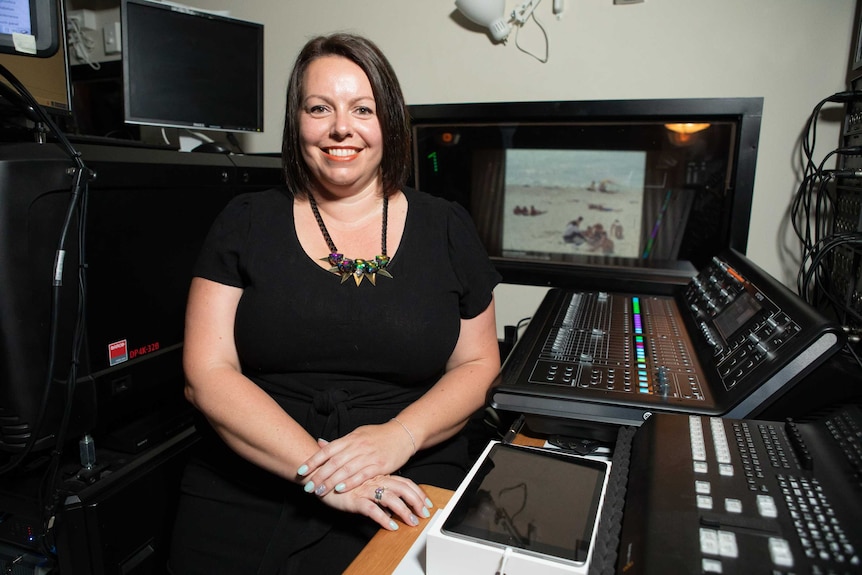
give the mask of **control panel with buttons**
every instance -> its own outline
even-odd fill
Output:
[[[840,574],[862,573],[862,529],[857,518],[862,517],[862,485],[858,455],[862,442],[862,410],[852,405],[807,422],[734,419],[700,415],[657,414],[644,423],[634,436],[617,572],[629,574],[698,573]]]

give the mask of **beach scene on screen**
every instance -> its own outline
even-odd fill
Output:
[[[566,150],[556,149],[507,149],[506,159],[502,248],[507,254],[532,253],[595,255],[636,258],[640,256],[640,245],[646,162],[646,153],[641,151]]]

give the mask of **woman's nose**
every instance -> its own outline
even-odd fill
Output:
[[[338,111],[333,116],[332,134],[334,138],[343,139],[348,137],[353,134],[352,123],[352,117],[347,111]]]

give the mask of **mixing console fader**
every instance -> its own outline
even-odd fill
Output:
[[[699,415],[655,414],[636,432],[632,447],[617,572],[636,575],[675,573],[862,574],[862,468],[859,457],[862,452],[862,411],[856,406],[845,406],[818,420],[802,422],[735,419]]]
[[[584,292],[551,288],[503,366],[490,398],[495,408],[526,413],[529,427],[544,433],[568,433],[568,420],[611,426],[638,425],[655,412],[698,413],[740,418],[757,416],[794,384],[839,349],[845,339],[839,325],[825,319],[802,300],[739,253],[730,250],[701,270],[687,285],[679,286],[673,295],[630,294],[610,291]]]

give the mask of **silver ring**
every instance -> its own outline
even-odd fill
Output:
[[[374,493],[374,497],[377,502],[381,502],[385,489],[384,487],[380,487],[376,488]]]

